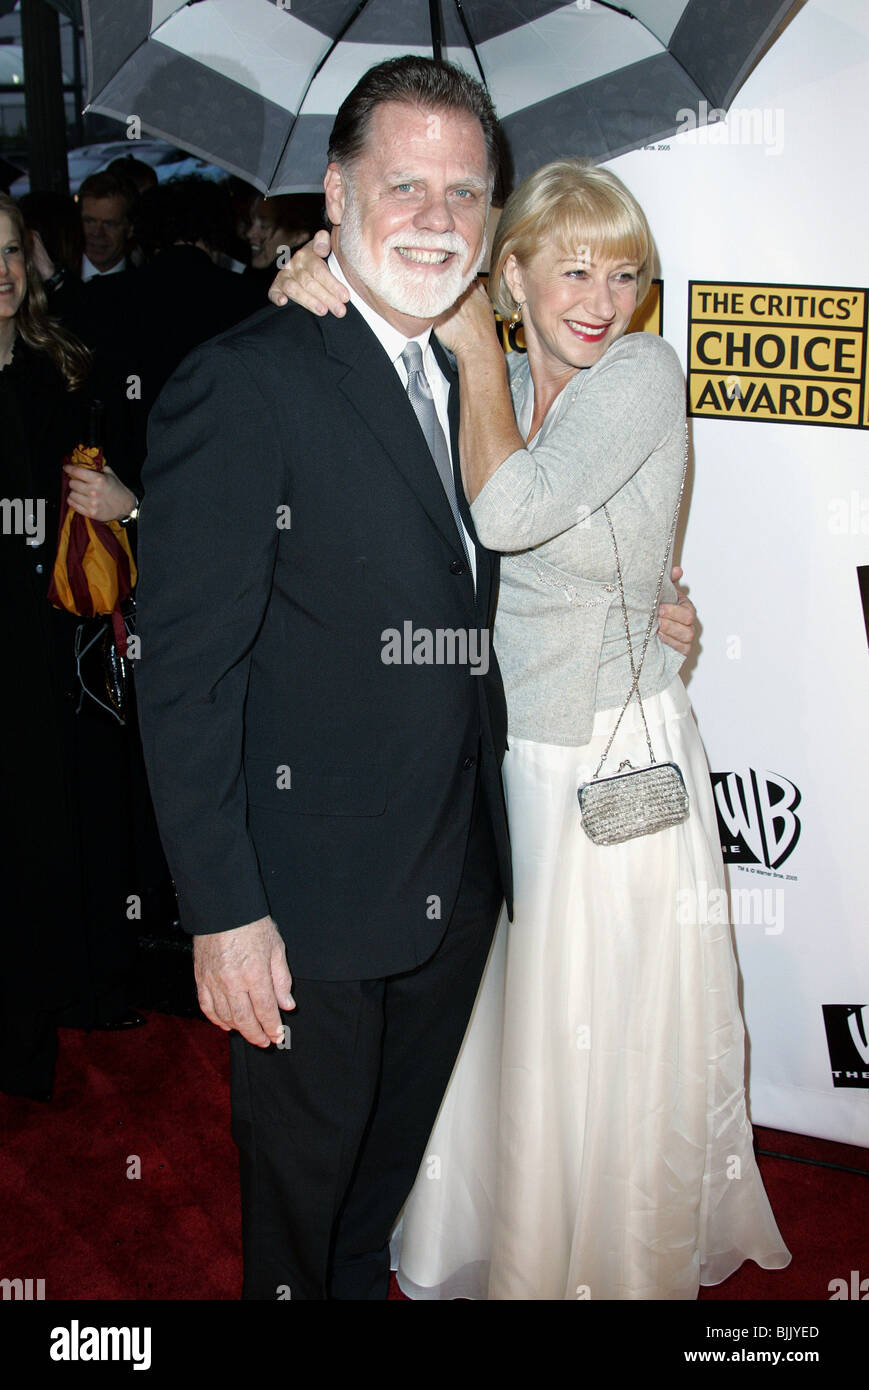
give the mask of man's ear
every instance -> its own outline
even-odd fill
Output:
[[[333,226],[340,225],[343,215],[346,191],[346,186],[343,174],[339,165],[333,162],[328,165],[324,180],[325,205],[327,217]]]

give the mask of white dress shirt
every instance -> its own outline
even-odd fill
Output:
[[[423,369],[430,385],[438,420],[443,430],[451,461],[452,457],[448,405],[450,385],[441,371],[430,342],[431,328],[416,337],[409,339],[367,304],[347,281],[336,256],[333,251],[327,261],[331,273],[346,286],[350,294],[350,301],[362,316],[386,352],[402,383],[403,389],[407,390],[408,377],[401,355],[410,341],[417,342],[421,347]],[[473,579],[476,586],[476,556],[474,543],[462,519],[462,528]],[[433,459],[432,466],[437,471]]]
[[[110,275],[121,273],[127,269],[127,260],[124,256],[117,264],[107,271],[100,271],[90,260],[85,253],[82,259],[82,265],[81,278],[83,283],[95,278],[103,278]]]

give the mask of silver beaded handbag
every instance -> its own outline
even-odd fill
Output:
[[[635,663],[628,620],[620,559],[614,530],[608,508],[603,507],[612,537],[632,678],[631,688],[592,780],[579,787],[578,793],[583,829],[593,843],[600,845],[617,844],[639,836],[652,834],[686,820],[689,813],[689,799],[681,771],[674,762],[656,763],[639,689],[640,675],[654,624],[683,494],[687,462],[687,439],[681,485],[639,662]],[[649,766],[636,768],[625,758],[616,773],[605,777],[600,775],[627,707],[635,695],[639,704],[650,760]]]

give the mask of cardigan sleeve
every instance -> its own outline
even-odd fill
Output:
[[[595,512],[626,484],[651,454],[683,424],[685,408],[685,386],[681,366],[673,349],[657,336],[639,332],[618,339],[600,361],[564,389],[575,394],[550,432],[534,448],[517,450],[504,461],[479,493],[471,508],[478,537],[487,548],[507,553],[520,551],[542,544],[572,527],[580,519]]]

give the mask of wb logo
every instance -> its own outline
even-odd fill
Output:
[[[780,775],[770,772],[760,774],[750,767],[747,778],[733,772],[712,774],[712,780],[724,863],[764,863],[768,869],[777,869],[796,848],[802,825],[795,812],[801,801],[801,794],[794,784]]]
[[[869,1005],[822,1005],[834,1087],[869,1088]]]

